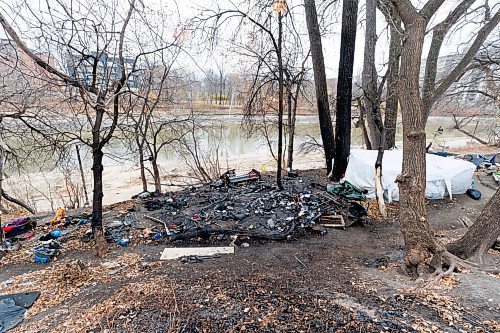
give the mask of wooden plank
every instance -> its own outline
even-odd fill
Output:
[[[168,260],[177,259],[184,256],[192,256],[190,255],[199,256],[204,256],[216,254],[234,254],[234,247],[192,247],[190,248],[165,248],[159,260]]]
[[[324,227],[335,228],[341,228],[345,230],[345,223],[344,219],[342,215],[325,215],[320,217],[320,225]]]
[[[344,226],[340,224],[321,224],[322,227],[331,228],[344,228],[345,230],[345,226]]]

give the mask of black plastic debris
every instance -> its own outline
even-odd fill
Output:
[[[0,295],[0,333],[3,333],[14,328],[20,324],[24,319],[27,308],[31,307],[36,300],[40,296],[40,292],[33,292],[29,293],[25,293],[5,295]]]
[[[40,296],[40,292],[26,292],[24,293],[20,293],[4,295],[0,295],[0,301],[6,299],[12,299],[14,300],[16,305],[22,307],[27,308],[31,307],[38,298]]]
[[[468,189],[466,192],[467,195],[471,198],[475,200],[480,200],[481,196],[481,192],[479,190],[473,189]]]

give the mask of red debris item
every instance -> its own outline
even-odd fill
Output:
[[[7,233],[13,230],[14,228],[14,226],[8,226],[3,229],[4,233]]]
[[[195,213],[193,216],[194,219],[199,219],[200,218],[199,214]]]
[[[36,233],[32,232],[28,234],[23,236],[22,238],[24,239],[28,239],[34,236],[35,234]]]

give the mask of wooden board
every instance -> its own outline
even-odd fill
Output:
[[[336,228],[341,228],[345,230],[345,226],[346,226],[344,219],[342,215],[325,215],[320,217],[319,221],[321,226],[325,227]]]
[[[193,247],[189,248],[165,248],[159,260],[168,260],[177,259],[181,257],[186,256],[194,255],[203,256],[217,254],[234,254],[234,247]]]

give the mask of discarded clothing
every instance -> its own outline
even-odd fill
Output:
[[[58,208],[55,215],[53,219],[50,220],[51,225],[52,224],[57,223],[65,223],[65,218],[67,217],[64,209],[62,208]]]
[[[59,252],[61,248],[61,246],[57,242],[53,240],[50,240],[46,242],[42,242],[43,244],[34,247],[34,260],[35,262],[46,263],[50,262],[54,256],[56,256]]]
[[[8,223],[3,229],[3,231],[6,238],[12,238],[25,233],[33,231],[36,227],[37,223],[29,218],[21,218]]]
[[[358,189],[353,185],[347,181],[343,181],[343,182],[335,184],[327,184],[327,192],[331,194],[341,196],[349,200],[366,200],[366,195]]]

